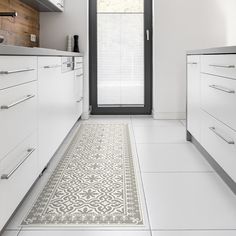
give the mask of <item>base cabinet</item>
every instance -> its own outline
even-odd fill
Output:
[[[217,163],[224,171],[232,181],[231,181],[235,186],[230,189],[236,189],[236,114],[235,110],[236,100],[236,82],[235,78],[236,72],[236,55],[219,55],[215,54],[213,55],[191,55],[187,56],[187,79],[188,89],[187,98],[188,102],[187,107],[187,129],[191,134]]]
[[[200,116],[201,112],[200,107],[201,96],[199,95],[201,94],[200,89],[201,84],[200,81],[200,56],[188,56],[187,59],[187,74],[188,78],[187,87],[187,112],[188,110],[187,116],[188,114],[187,125],[188,129],[197,140],[200,140],[201,135],[200,134],[201,121]]]
[[[2,67],[0,73],[0,127],[1,129],[0,138],[1,143],[0,152],[0,232],[23,199],[31,187],[57,150],[73,126],[80,117],[82,113],[83,103],[83,78],[81,72],[82,64],[83,60],[79,57],[74,61],[77,67],[73,66],[73,57],[69,57],[70,61],[68,70],[64,70],[67,64],[63,64],[64,57],[58,57],[54,56],[46,57],[5,57],[0,57],[0,62],[2,62]],[[79,70],[80,76],[77,76]]]

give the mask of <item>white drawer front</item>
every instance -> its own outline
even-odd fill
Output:
[[[201,136],[203,146],[208,152],[216,161],[229,175],[236,183],[236,132],[226,126],[209,115],[203,111],[202,118]]]
[[[32,57],[28,56],[24,57],[22,56],[18,57],[12,56],[1,56],[0,59],[0,90],[6,88],[17,85],[32,81],[37,80],[37,57]]]
[[[83,68],[83,57],[75,57],[74,60],[74,64],[75,62],[74,67],[75,69],[79,69]]]
[[[201,101],[203,109],[215,117],[235,130],[236,130],[236,80],[228,79],[220,77],[202,74],[201,82],[202,96]]]
[[[10,151],[14,148],[26,138],[32,131],[36,129],[37,123],[37,82],[33,82],[25,84],[3,90],[0,91],[0,140],[1,145],[0,152],[0,161]]]
[[[4,159],[0,163],[0,207],[2,214],[0,214],[0,230],[4,226],[15,210],[36,179],[38,175],[37,166],[37,137],[36,132],[26,139],[17,147]],[[2,177],[7,176],[8,174],[8,179],[2,179]]]
[[[236,79],[236,55],[232,54],[233,55],[206,55],[202,56],[201,63],[202,61],[201,69],[202,67],[202,72],[220,76]]]
[[[188,90],[187,109],[188,113],[187,120],[187,125],[188,129],[195,138],[199,141],[200,141],[200,86],[200,56],[188,56],[187,61],[187,73],[188,81],[187,86]]]

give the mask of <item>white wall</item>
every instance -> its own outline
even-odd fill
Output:
[[[165,118],[170,119],[181,118],[185,118],[186,87],[185,54],[186,50],[222,46],[231,45],[236,44],[236,0],[153,0],[154,4],[154,81],[154,106],[153,110],[155,118]],[[88,0],[66,0],[66,8],[64,14],[56,13],[41,13],[41,46],[66,50],[66,34],[79,34],[81,51],[85,53],[87,71],[86,76],[88,84]],[[88,110],[88,96],[86,97],[85,110]]]
[[[88,55],[89,51],[88,46],[88,0],[65,0],[65,11],[62,13],[40,13],[40,47],[51,48],[62,50],[66,50],[67,35],[73,35],[78,34],[80,38],[79,40],[80,52],[84,53],[85,65],[85,72],[84,70],[85,78],[85,88],[86,88],[84,100],[84,113],[83,115],[85,119],[88,115],[89,105],[89,99],[88,92],[89,94],[88,86],[89,88],[88,63]]]
[[[193,49],[213,47],[228,45],[227,38],[227,26],[226,15],[222,8],[222,5],[229,0],[154,0],[154,85],[154,118],[167,118],[171,119],[180,118],[185,118],[186,98],[186,76],[185,63],[186,59],[185,54],[186,50]],[[236,10],[234,6],[234,13]]]

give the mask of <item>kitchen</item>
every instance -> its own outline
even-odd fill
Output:
[[[0,0],[0,33],[2,41],[0,48],[0,177],[0,234],[5,236],[52,235],[105,235],[176,236],[195,235],[230,236],[236,233],[236,194],[235,147],[235,103],[236,55],[235,13],[236,5],[233,0],[223,2],[219,0],[196,1],[179,0],[175,2],[168,0],[89,0]]]

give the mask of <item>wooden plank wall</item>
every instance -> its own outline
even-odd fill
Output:
[[[32,47],[39,47],[39,32],[40,28],[39,21],[39,13],[38,11],[23,3],[19,0],[0,0],[0,12],[12,11],[16,11],[18,14],[18,16],[14,18],[8,17],[0,17],[0,35],[3,35],[5,38],[4,44],[21,46]],[[37,37],[37,42],[33,44],[30,40],[30,34],[35,34]]]

